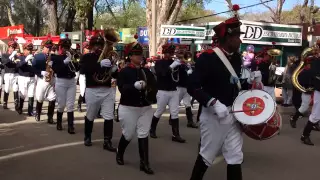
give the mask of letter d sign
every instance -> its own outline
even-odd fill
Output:
[[[176,34],[176,31],[178,31],[174,28],[164,28],[163,33],[163,35],[172,35]]]

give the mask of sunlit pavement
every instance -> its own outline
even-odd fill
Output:
[[[132,141],[125,153],[125,166],[118,166],[115,161],[115,154],[102,149],[103,127],[103,120],[98,118],[94,125],[93,139],[97,140],[92,147],[84,147],[83,142],[83,118],[86,113],[75,113],[76,121],[75,127],[77,134],[69,135],[66,130],[66,112],[64,116],[64,130],[60,132],[56,130],[55,126],[46,124],[46,114],[47,102],[44,103],[43,122],[37,123],[34,118],[23,115],[18,115],[13,109],[12,99],[14,95],[10,94],[9,110],[3,110],[0,105],[0,180],[7,180],[77,180],[127,180],[132,179],[147,180],[151,179],[160,180],[188,180],[190,176],[197,153],[197,146],[199,139],[199,130],[186,128],[186,121],[183,108],[180,112],[180,120],[181,134],[188,142],[184,144],[179,144],[171,141],[171,128],[168,124],[168,113],[164,114],[158,126],[158,139],[150,139],[150,160],[151,166],[155,172],[154,176],[146,175],[139,170],[139,160],[137,140]],[[283,128],[280,135],[265,141],[256,141],[245,137],[244,153],[243,174],[245,180],[294,180],[315,179],[319,178],[320,144],[320,132],[312,132],[312,139],[316,145],[312,147],[301,144],[299,138],[307,118],[300,119],[297,125],[298,129],[291,129],[288,123],[288,119],[293,109],[279,107],[283,120]],[[212,179],[221,180],[226,179],[226,166],[225,162],[220,162],[209,169],[204,179]],[[121,134],[119,123],[115,122],[113,142],[116,147]],[[196,108],[194,112],[196,117]]]

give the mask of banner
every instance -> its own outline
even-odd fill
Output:
[[[0,27],[0,39],[8,39],[18,37],[23,37],[24,33],[24,25],[19,25],[15,26],[10,26],[4,27]]]
[[[148,30],[148,28],[146,27],[138,27],[138,42],[141,44],[145,45],[149,43]]]
[[[248,21],[241,20],[242,24],[241,31],[245,33],[241,35],[241,39],[243,43],[249,44],[253,44],[270,45],[275,41],[277,45],[290,46],[302,46],[302,30],[303,30],[302,26],[296,25],[289,25],[279,24],[267,23]],[[205,27],[205,40],[196,40],[195,43],[198,44],[212,44],[212,36],[215,34],[212,28],[221,22],[211,22],[201,27]],[[189,39],[183,39],[182,42],[184,44],[190,44],[191,40]]]
[[[186,26],[168,25],[161,25],[160,36],[162,38],[185,38],[200,39],[204,39],[205,37],[205,29],[204,27]]]

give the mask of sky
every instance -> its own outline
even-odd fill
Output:
[[[219,12],[227,11],[228,10],[226,1],[224,0],[211,0],[211,1],[208,5],[204,6],[209,10],[212,10],[218,13]],[[232,0],[233,5],[234,4],[238,4],[241,8],[242,7],[250,5],[255,4],[262,2],[259,0]],[[261,5],[259,5],[257,6],[240,10],[240,13],[251,12],[255,12],[268,11],[268,10],[265,6]],[[283,10],[287,10],[298,4],[302,4],[302,1],[304,0],[286,0],[285,4],[284,5]],[[268,5],[272,7],[276,7],[276,4],[277,0],[275,0],[272,2],[267,3]],[[317,0],[316,1],[315,3],[317,4]],[[223,15],[227,15],[225,14],[220,14]]]

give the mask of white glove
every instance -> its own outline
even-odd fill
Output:
[[[100,63],[101,67],[111,67],[112,65],[110,60],[108,59],[103,59]]]
[[[171,69],[173,69],[180,65],[181,65],[181,64],[180,60],[175,60],[170,66]]]
[[[115,65],[113,66],[112,67],[110,70],[112,74],[113,73],[117,71],[118,69],[119,68]]]
[[[17,51],[13,51],[11,55],[9,57],[10,60],[14,60],[14,57],[17,53]]]
[[[144,89],[146,85],[146,83],[145,82],[141,80],[142,81],[136,81],[134,85],[135,88],[139,90]]]
[[[213,106],[212,106],[214,113],[216,113],[219,119],[223,119],[227,117],[229,115],[229,111],[227,107],[218,100],[217,100]]]
[[[72,59],[72,56],[70,52],[68,51],[67,50],[66,54],[68,58]]]
[[[192,68],[191,70],[190,68],[187,72],[188,75],[192,74],[193,72]]]
[[[41,75],[44,77],[48,75],[48,72],[44,71],[41,71]]]
[[[25,61],[28,61],[33,59],[33,55],[29,54],[26,58]]]
[[[66,65],[70,63],[71,62],[71,58],[67,57],[64,61],[64,65],[65,63]]]
[[[48,64],[48,66],[52,67],[53,62],[51,61],[49,61]]]

